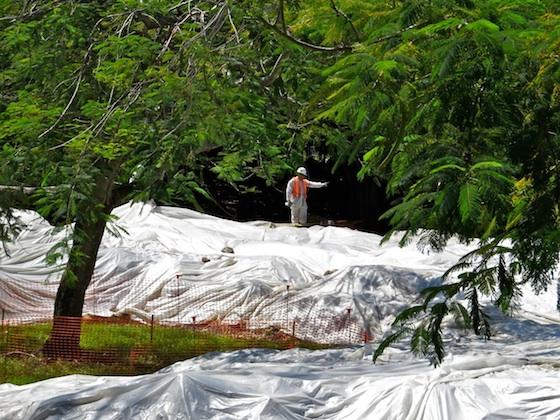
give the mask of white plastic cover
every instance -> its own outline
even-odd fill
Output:
[[[447,339],[448,359],[436,370],[425,361],[413,358],[405,347],[389,349],[377,365],[372,365],[370,346],[328,351],[285,351],[253,350],[212,354],[176,364],[155,374],[136,377],[104,377],[68,376],[19,387],[7,384],[0,385],[0,419],[194,419],[215,418],[226,419],[311,418],[334,419],[560,419],[560,373],[558,369],[560,321],[556,307],[556,285],[539,297],[526,290],[520,310],[512,317],[503,316],[489,305],[496,334],[489,343],[453,328]],[[189,210],[138,204],[118,208],[119,224],[130,233],[119,238],[105,235],[85,311],[102,315],[129,313],[142,318],[154,313],[162,320],[187,319],[197,309],[212,308],[211,295],[220,308],[228,304],[234,316],[257,315],[261,297],[291,284],[293,308],[297,312],[298,302],[314,302],[316,309],[344,312],[349,306],[378,337],[385,331],[399,309],[414,299],[421,288],[439,281],[439,275],[469,249],[452,241],[443,253],[422,253],[414,246],[399,248],[394,240],[381,248],[378,236],[338,227],[295,228],[262,222],[238,223],[203,215]],[[50,316],[60,271],[43,263],[44,254],[64,233],[49,235],[50,227],[33,213],[22,214],[30,227],[10,249],[10,257],[0,259],[0,304],[11,309]],[[196,308],[196,293],[187,309],[172,306],[176,295],[199,289],[207,299],[203,308]],[[227,245],[235,253],[221,252]],[[180,285],[176,273],[182,273]]]
[[[105,316],[129,314],[146,321],[153,315],[157,321],[190,323],[194,315],[198,321],[210,320],[219,312],[223,321],[237,322],[241,319],[249,319],[262,325],[284,309],[286,286],[290,284],[289,319],[304,320],[310,317],[341,317],[351,308],[354,321],[374,335],[380,335],[392,319],[392,315],[410,301],[419,289],[439,281],[439,275],[466,250],[464,246],[452,243],[442,254],[422,254],[414,245],[401,250],[394,239],[381,248],[380,236],[340,227],[320,227],[300,228],[263,222],[241,223],[220,219],[185,209],[135,204],[122,206],[113,212],[118,217],[117,226],[129,233],[118,237],[106,233],[102,242],[93,279],[87,293],[84,313]],[[30,226],[9,248],[10,258],[0,258],[0,306],[7,311],[7,317],[17,319],[23,317],[50,318],[62,265],[55,267],[45,265],[44,256],[51,247],[63,238],[66,232],[52,233],[52,228],[34,213],[26,211],[20,218]],[[326,339],[340,340],[326,325],[320,335]],[[234,253],[223,252],[228,246]]]
[[[176,364],[156,374],[134,377],[110,377],[68,376],[19,387],[8,385],[0,385],[0,418],[8,420],[31,419],[112,419],[311,419],[399,419],[422,420],[529,419],[560,419],[560,378],[555,362],[559,354],[556,346],[553,355],[542,347],[540,356],[531,355],[533,361],[501,354],[482,354],[449,358],[439,369],[433,369],[422,361],[403,361],[377,365],[365,358],[362,350],[303,351],[293,350],[278,352],[267,350],[249,350],[208,355]]]

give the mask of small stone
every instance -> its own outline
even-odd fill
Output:
[[[233,248],[232,248],[228,246],[224,247],[221,251],[223,253],[229,253],[234,254],[234,252]]]

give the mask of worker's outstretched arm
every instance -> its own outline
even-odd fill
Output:
[[[307,181],[307,184],[309,188],[323,188],[327,186],[328,184],[328,182],[321,182]]]

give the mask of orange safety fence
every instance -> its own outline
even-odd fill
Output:
[[[86,295],[85,316],[81,318],[45,316],[45,307],[36,312],[18,313],[12,307],[2,308],[0,299],[1,327],[0,354],[7,355],[27,354],[97,363],[124,363],[129,365],[158,367],[211,351],[222,351],[246,348],[272,348],[285,349],[295,347],[319,348],[364,343],[373,338],[352,306],[342,307],[336,296],[323,298],[320,306],[315,296],[296,293],[287,286],[283,292],[271,289],[254,290],[259,299],[248,299],[242,296],[221,299],[214,290],[182,281],[180,275],[170,280],[162,292],[166,297],[163,305],[145,305],[141,309],[122,312],[119,316],[107,316],[106,294],[96,294],[95,288],[90,288]],[[133,303],[136,297],[130,293],[127,297]],[[153,312],[147,311],[152,306]]]

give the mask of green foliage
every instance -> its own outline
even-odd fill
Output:
[[[300,162],[305,144],[299,139],[288,146],[291,136],[284,127],[300,118],[300,97],[306,98],[316,86],[313,75],[305,85],[300,82],[300,74],[311,74],[315,67],[308,54],[263,30],[263,24],[253,17],[269,13],[272,7],[247,1],[237,2],[115,1],[65,2],[50,1],[0,2],[0,185],[29,188],[34,193],[11,200],[0,190],[0,240],[10,240],[17,231],[17,220],[12,217],[12,208],[33,208],[57,227],[74,224],[74,231],[68,230],[64,240],[48,253],[47,260],[52,263],[69,253],[68,265],[62,283],[87,287],[90,274],[80,269],[97,254],[94,226],[106,224],[112,208],[126,201],[154,199],[167,204],[190,205],[202,211],[205,202],[213,201],[208,192],[209,173],[231,184],[241,184],[255,175],[270,184],[285,173],[294,161]]]
[[[0,6],[5,18],[0,23],[0,83],[3,101],[0,110],[0,139],[3,148],[0,180],[2,184],[58,187],[37,193],[36,207],[43,215],[69,222],[86,208],[95,208],[95,200],[90,199],[97,173],[114,179],[114,189],[127,192],[120,200],[157,198],[169,203],[198,203],[199,198],[207,198],[200,169],[208,167],[228,182],[239,182],[252,173],[271,182],[288,168],[283,142],[288,138],[280,124],[297,111],[285,94],[296,95],[293,84],[297,74],[262,84],[263,64],[277,59],[282,49],[273,37],[260,35],[258,23],[246,19],[248,4],[214,6],[208,2],[200,1],[197,10],[215,24],[211,27],[204,24],[189,9],[190,5],[169,1],[148,2],[124,1],[83,3],[49,1],[26,4],[3,2]],[[273,82],[284,83],[284,95],[279,95]],[[140,173],[135,169],[140,166],[147,168]]]
[[[378,1],[370,2],[366,10],[352,14],[352,22],[363,22],[362,17],[368,16],[369,25],[358,26],[361,37],[352,52],[341,57],[324,72],[326,82],[318,94],[324,106],[316,114],[316,118],[345,126],[354,140],[344,148],[340,158],[359,159],[363,166],[358,177],[372,176],[385,179],[388,192],[396,197],[395,205],[383,215],[393,226],[386,239],[395,231],[403,231],[401,245],[417,239],[420,245],[440,250],[452,236],[463,242],[480,241],[479,248],[459,261],[445,276],[451,283],[426,290],[422,295],[425,303],[405,310],[396,318],[395,328],[379,346],[375,358],[389,345],[405,336],[410,337],[413,350],[439,364],[443,356],[442,326],[445,318],[453,316],[477,334],[490,338],[490,323],[479,302],[480,295],[490,296],[503,312],[514,311],[522,283],[530,283],[535,291],[541,291],[550,284],[560,251],[559,183],[560,75],[557,53],[560,43],[559,8],[555,1],[445,1],[434,2],[408,1],[390,3]],[[354,2],[339,1],[343,10]],[[323,22],[314,26],[327,32]]]
[[[361,162],[360,178],[371,176],[384,181],[396,204],[384,215],[394,231],[403,230],[401,244],[417,239],[420,245],[441,250],[452,236],[463,242],[480,241],[480,246],[448,271],[449,283],[425,292],[421,307],[397,317],[397,330],[377,349],[376,358],[388,344],[409,335],[414,349],[437,363],[444,357],[442,331],[445,319],[454,316],[479,335],[490,337],[490,323],[479,302],[480,295],[491,296],[502,311],[514,310],[521,284],[528,283],[538,292],[548,287],[560,254],[560,178],[557,174],[560,163],[560,9],[556,1],[455,0],[425,1],[314,0],[281,2],[245,0],[237,2],[195,2],[205,20],[190,12],[189,2],[127,0],[106,2],[0,2],[0,109],[0,184],[38,187],[29,206],[60,226],[84,218],[103,221],[111,206],[130,198],[202,206],[207,170],[224,181],[240,184],[255,174],[269,183],[309,155],[338,164]],[[1,238],[9,238],[15,224],[9,213],[14,204],[2,200],[0,214]]]

